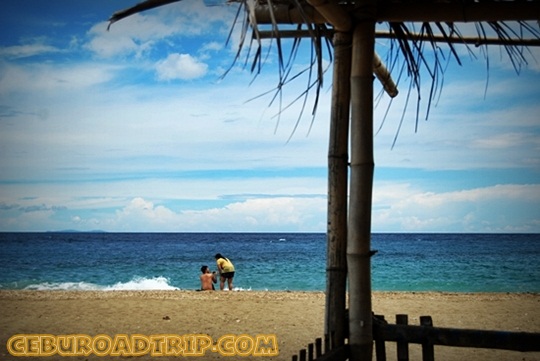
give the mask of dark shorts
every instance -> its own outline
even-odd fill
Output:
[[[228,272],[226,273],[222,273],[221,276],[226,279],[232,279],[234,276],[235,272]]]

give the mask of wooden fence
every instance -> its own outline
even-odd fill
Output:
[[[343,345],[339,347],[334,347],[331,344],[331,338],[329,335],[325,335],[324,340],[324,354],[322,348],[323,344],[323,340],[321,338],[317,338],[314,343],[309,344],[307,349],[300,350],[299,355],[292,355],[292,361],[343,361],[348,360],[349,354],[347,345]]]
[[[397,356],[397,361],[409,361],[409,344],[422,344],[422,361],[435,361],[434,345],[473,348],[498,349],[525,352],[540,352],[540,333],[496,331],[446,328],[434,327],[430,316],[420,316],[420,326],[408,325],[408,315],[396,315],[396,324],[388,324],[383,316],[374,316],[373,323],[373,336],[375,344],[376,361],[386,361],[386,342],[396,342]],[[346,361],[349,357],[349,350],[347,344],[333,349],[330,343],[330,338],[325,335],[325,349],[323,354],[322,347],[322,339],[316,339],[315,344],[308,345],[308,349],[300,350],[299,355],[292,356],[292,361]]]

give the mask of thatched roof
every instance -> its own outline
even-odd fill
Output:
[[[498,35],[499,41],[506,45],[509,41],[529,41],[526,45],[539,45],[540,35],[538,23],[540,19],[540,0],[381,0],[359,1],[321,0],[228,0],[227,3],[240,4],[246,11],[246,17],[252,27],[256,29],[259,25],[272,24],[275,30],[280,30],[279,26],[286,24],[323,25],[337,31],[350,31],[353,22],[369,18],[381,23],[386,22],[391,24],[413,22],[434,23],[439,31],[434,31],[432,35],[448,33],[439,26],[444,24],[452,29],[454,23],[484,23]],[[114,13],[110,19],[110,24],[134,14],[182,0],[146,0],[132,7]],[[482,24],[478,30],[477,41],[481,42],[488,34]],[[523,31],[512,31],[506,22],[519,22]],[[536,25],[524,23],[527,21],[537,21]],[[446,38],[441,40],[452,41]]]
[[[291,72],[297,48],[302,38],[309,38],[313,49],[309,68],[301,71],[311,74],[306,85],[306,92],[297,99],[303,98],[312,90],[316,91],[313,113],[316,108],[325,70],[323,66],[323,54],[332,59],[331,41],[334,31],[351,32],[354,23],[367,18],[374,19],[379,25],[375,37],[391,39],[390,49],[381,62],[376,56],[375,63],[379,65],[375,72],[389,95],[394,96],[398,93],[383,64],[390,64],[390,73],[397,79],[409,79],[411,86],[406,87],[420,92],[420,73],[427,73],[431,79],[426,116],[428,116],[431,101],[443,76],[442,57],[436,55],[442,51],[441,44],[446,44],[446,51],[461,65],[455,44],[474,46],[500,45],[504,47],[516,70],[527,64],[527,46],[540,46],[540,0],[372,0],[368,1],[342,0],[228,0],[221,3],[239,4],[237,17],[232,25],[241,24],[241,38],[236,60],[241,56],[243,47],[255,47],[255,51],[247,52],[252,72],[257,73],[262,69],[264,38],[276,39],[271,45],[277,47],[280,76],[276,89],[276,97],[283,86],[299,74]],[[146,0],[130,8],[116,12],[110,19],[110,24],[136,13],[180,1],[176,0]],[[281,43],[284,38],[296,38],[291,49],[285,55]],[[467,34],[461,31],[463,23],[473,23],[475,32],[471,34],[469,25]],[[426,55],[430,52],[435,54],[428,63]],[[397,69],[393,68],[399,58],[402,65]]]

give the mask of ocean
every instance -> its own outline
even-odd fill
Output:
[[[320,233],[82,233],[59,232],[55,233],[0,233],[0,289],[63,290],[195,290],[200,287],[199,278],[201,265],[207,265],[215,271],[215,254],[220,253],[232,260],[236,267],[235,288],[240,291],[261,290],[322,291],[326,289],[326,235]],[[378,251],[372,258],[372,289],[376,291],[513,292],[540,292],[540,234],[413,234],[372,234],[372,248]]]

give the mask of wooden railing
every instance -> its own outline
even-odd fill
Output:
[[[385,342],[397,342],[397,361],[409,361],[408,344],[422,344],[422,361],[435,361],[434,345],[473,348],[495,349],[527,352],[540,351],[540,333],[515,332],[445,328],[433,327],[432,317],[428,316],[420,316],[420,326],[408,325],[408,315],[396,315],[396,324],[389,324],[384,320],[384,316],[375,316],[373,323],[373,336],[375,343],[376,361],[386,361]]]
[[[376,361],[386,361],[386,342],[396,342],[397,356],[397,361],[409,361],[409,344],[422,344],[422,361],[435,361],[434,345],[445,346],[507,350],[525,352],[540,352],[540,333],[516,332],[481,330],[433,327],[432,317],[428,316],[420,316],[420,326],[408,325],[408,315],[396,315],[396,324],[388,324],[383,316],[374,316],[373,323],[373,336],[375,344]],[[307,349],[300,350],[299,354],[292,357],[292,361],[346,361],[349,357],[349,349],[347,344],[334,348],[330,343],[330,336],[324,336],[324,354],[322,347],[322,339],[316,339],[314,344],[309,344]]]

